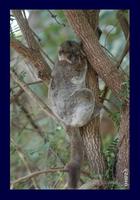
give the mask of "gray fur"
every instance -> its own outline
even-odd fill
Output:
[[[94,111],[95,101],[93,91],[87,88],[85,82],[86,78],[87,66],[87,62],[82,50],[80,46],[77,42],[67,41],[61,45],[58,55],[58,59],[55,64],[55,66],[52,72],[52,79],[49,86],[48,97],[50,106],[52,110],[55,114],[65,125],[73,127],[81,127],[87,123],[91,118]]]

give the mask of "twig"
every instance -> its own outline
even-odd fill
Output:
[[[115,61],[117,64],[117,59],[115,57],[105,46],[101,45],[101,47],[105,49],[105,52],[106,50],[111,57],[112,57],[113,61]]]
[[[16,101],[20,95],[24,92],[23,89],[20,89],[17,93],[10,98],[10,104]]]
[[[10,74],[12,79],[22,88],[25,92],[26,93],[34,100],[35,100],[37,104],[44,112],[55,120],[57,119],[59,121],[56,116],[54,116],[53,112],[51,110],[41,99],[41,98],[36,95],[25,83],[20,80],[19,79],[15,73],[11,71]]]
[[[27,85],[23,82],[18,79],[17,75],[13,72],[11,72],[11,76],[16,83],[21,87],[21,91],[22,90],[26,93],[33,99],[36,101],[37,105],[39,105],[39,106],[45,113],[53,118],[53,119],[59,121],[57,122],[61,122],[57,119],[56,115],[55,117],[54,115],[48,106],[34,93],[32,91],[28,86],[29,85]],[[62,160],[63,159],[60,159],[57,154],[57,153],[54,152],[52,148],[51,150],[56,157],[64,164]],[[32,84],[31,82],[30,84]]]
[[[129,33],[129,25],[127,20],[125,16],[124,15],[122,10],[119,10],[117,13],[117,18],[119,22],[123,32],[126,39],[126,44],[124,48],[123,52],[120,58],[118,64],[117,62],[117,67],[118,69],[121,64],[124,58],[128,52],[129,50],[129,36],[130,38]]]
[[[54,64],[54,62],[53,61],[43,49],[40,44],[41,40],[37,34],[31,29],[34,35],[37,39],[39,43],[40,50],[51,63],[53,66]]]
[[[19,136],[22,132],[23,131],[26,129],[28,128],[26,128],[28,124],[28,122],[26,122],[21,128],[20,124],[17,124],[13,119],[12,124],[12,126],[18,129],[19,131],[18,132]]]
[[[24,153],[19,145],[18,146],[12,137],[10,138],[12,143],[15,147],[18,154],[20,158],[24,164],[29,174],[33,173],[32,172],[31,168],[24,154]],[[36,181],[34,177],[32,177],[32,181],[35,188],[38,189],[38,186]]]
[[[93,178],[90,174],[90,173],[84,170],[81,170],[81,172],[82,174],[87,176],[92,179]]]
[[[23,14],[25,19],[27,20],[26,14],[24,9],[23,11],[22,9]]]
[[[60,23],[58,19],[57,20],[57,15],[53,14],[49,9],[48,11],[51,16],[56,22],[56,23],[65,27],[66,25],[64,23]]]
[[[14,102],[14,100],[15,102],[17,98],[21,95],[23,95],[21,94],[25,91],[22,89],[20,89],[17,93],[10,98],[10,104]],[[42,80],[37,81],[28,83],[25,84],[29,85],[32,85],[40,83],[43,83]],[[16,86],[11,90],[13,90],[18,87],[20,86]]]
[[[119,68],[120,67],[122,62],[124,58],[127,54],[129,50],[129,35],[128,38],[127,38],[125,46],[121,56],[120,57],[119,61],[118,62],[116,67]]]
[[[54,62],[53,61],[43,49],[41,47],[41,51],[52,64],[53,66],[54,64]]]
[[[59,168],[54,168],[46,170],[41,171],[37,171],[25,176],[11,182],[11,185],[14,185],[20,182],[25,181],[28,179],[30,179],[36,176],[43,174],[51,173],[62,172],[68,172],[68,170],[67,170],[62,167],[57,167]]]
[[[126,43],[123,51],[120,57],[115,66],[118,70],[119,69],[124,58],[127,54],[129,50],[129,38],[130,40],[129,35],[129,25],[126,18],[124,16],[122,12],[123,11],[118,11],[117,16],[119,22],[121,26],[122,30],[124,33],[126,39]],[[109,87],[105,86],[104,92],[101,98],[102,98],[102,102],[103,102],[103,98],[105,98],[107,94],[109,89],[107,88]],[[122,70],[124,69],[121,69],[126,76],[128,79],[128,75]],[[102,48],[104,48],[108,51],[111,56],[112,54],[104,47]],[[115,60],[116,62],[116,59]]]
[[[105,112],[108,112],[112,117],[113,113],[113,112],[108,109],[105,105],[103,105],[103,109],[107,111]]]
[[[117,13],[117,18],[119,22],[125,37],[127,39],[129,35],[129,25],[127,20],[125,16],[124,15],[123,11],[121,10],[120,9]]]
[[[53,185],[53,188],[57,188],[56,187],[60,182],[61,181],[63,176],[64,176],[64,173],[61,173]]]
[[[40,127],[35,123],[33,117],[32,116],[26,107],[22,104],[21,103],[17,97],[16,102],[17,104],[25,115],[27,119],[36,132],[38,133],[41,138],[43,138],[44,142],[46,142],[45,134],[44,133]]]
[[[118,21],[111,29],[107,34],[106,37],[104,45],[106,48],[107,44],[107,40],[110,34],[113,30],[115,27],[116,25],[117,27]]]
[[[21,94],[25,91],[22,89],[19,90],[19,91],[10,98],[10,104],[14,102],[14,100],[15,102],[17,98],[21,95],[23,95]],[[32,85],[40,83],[43,83],[42,80],[37,81],[28,83],[25,84],[29,85]],[[13,90],[18,87],[20,86],[16,86],[11,90]]]
[[[118,110],[119,110],[119,107],[112,101],[111,100],[104,97],[99,98],[102,100],[103,98],[104,101],[108,101],[110,103]]]
[[[43,83],[43,81],[41,80],[37,80],[37,81],[25,83],[30,86],[31,85]],[[18,87],[20,86],[15,86],[13,89],[17,88]]]

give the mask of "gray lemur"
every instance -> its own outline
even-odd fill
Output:
[[[52,74],[52,78],[49,87],[48,95],[49,99],[49,103],[52,110],[57,117],[64,125],[72,127],[81,127],[85,125],[91,118],[93,114],[95,105],[95,101],[93,91],[87,88],[86,89],[86,85],[87,61],[85,55],[80,44],[74,41],[65,41],[60,47],[58,53],[58,58],[53,69]]]
[[[79,127],[84,126],[92,118],[94,111],[95,104],[94,93],[90,89],[86,88],[87,61],[84,53],[80,44],[74,41],[65,41],[60,47],[58,53],[58,57],[52,72],[52,78],[49,87],[48,95],[50,107],[56,116],[62,123],[66,128],[70,136],[71,140],[71,157],[69,162],[65,167],[68,171],[68,188],[77,188],[80,177],[80,170],[83,157],[83,146],[78,126]]]

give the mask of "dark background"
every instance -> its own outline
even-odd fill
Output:
[[[139,152],[140,144],[139,146],[140,138],[140,130],[139,121],[140,105],[139,107],[140,100],[139,85],[140,87],[139,68],[139,60],[140,44],[139,40],[140,32],[140,25],[139,18],[140,20],[138,5],[138,0],[129,1],[123,0],[113,0],[87,1],[68,1],[49,0],[51,1],[43,0],[31,0],[27,1],[23,0],[17,1],[7,1],[1,0],[0,3],[0,60],[0,80],[1,84],[0,99],[0,195],[3,195],[3,198],[15,198],[16,196],[21,199],[30,198],[36,199],[41,198],[60,198],[60,197],[69,198],[103,198],[117,199],[121,197],[123,199],[129,197],[134,199],[136,197],[134,195],[138,196],[138,190],[140,190],[140,156]],[[130,152],[131,159],[130,164],[131,169],[130,174],[131,177],[130,190],[126,191],[87,191],[60,191],[46,190],[34,191],[17,190],[9,191],[10,166],[9,143],[10,129],[9,127],[10,123],[9,117],[10,113],[9,108],[9,87],[10,83],[9,78],[9,58],[10,54],[9,41],[9,9],[52,9],[95,9],[130,9],[130,17],[131,22],[130,24],[131,32],[130,65],[130,76],[131,80],[130,85],[130,96],[131,100],[130,117],[131,122],[130,131],[130,141],[131,145]],[[91,194],[91,197],[87,196]]]

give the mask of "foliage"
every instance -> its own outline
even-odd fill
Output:
[[[107,168],[106,172],[105,177],[107,180],[112,181],[114,179],[115,171],[115,166],[117,158],[117,154],[118,150],[117,148],[118,142],[118,138],[114,138],[106,148],[104,151],[105,156],[107,163]]]

